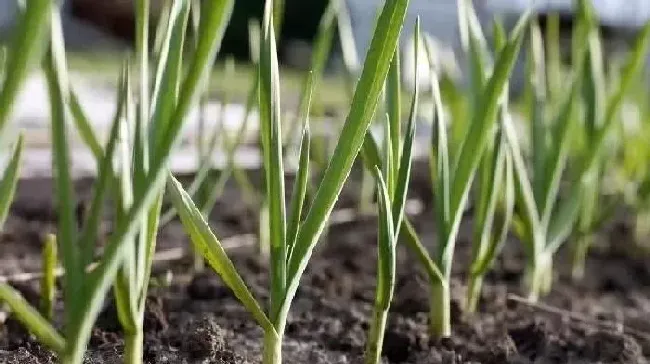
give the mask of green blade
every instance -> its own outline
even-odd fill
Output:
[[[250,19],[248,23],[248,29],[250,49],[251,61],[256,66],[259,62],[259,55],[261,35],[261,28],[258,19]]]
[[[405,217],[399,231],[400,236],[408,247],[416,256],[425,269],[428,276],[431,281],[443,279],[442,273],[431,258],[426,248],[420,241],[414,227]],[[365,169],[372,171],[376,168],[382,169],[382,163],[378,156],[379,154],[377,144],[369,131],[366,135],[361,155]]]
[[[8,285],[0,282],[0,302],[5,302],[11,309],[16,318],[42,343],[49,348],[58,353],[63,353],[66,345],[66,341],[48,321],[22,297],[20,293]]]
[[[152,51],[154,59],[159,59],[164,45],[167,27],[170,22],[170,17],[171,9],[174,4],[170,1],[163,2],[160,10],[155,32],[154,36],[153,47]]]
[[[491,66],[489,56],[489,50],[479,21],[473,6],[472,1],[466,0],[459,0],[458,5],[459,17],[465,18],[459,21],[459,25],[467,27],[462,32],[466,37],[467,44],[465,50],[469,58],[470,80],[470,107],[475,108],[479,106],[479,100],[483,91]],[[462,137],[466,132],[464,129],[453,132],[454,142],[459,142],[458,137]]]
[[[75,215],[75,201],[70,170],[70,154],[66,124],[65,99],[68,93],[65,88],[68,84],[67,72],[60,15],[57,9],[52,9],[52,16],[51,45],[46,57],[44,67],[48,88],[51,116],[51,130],[52,146],[55,195],[58,214],[58,225],[57,238],[62,256],[63,265],[66,273],[64,277],[66,313],[66,321],[68,325],[73,322],[76,309],[80,303],[79,296],[82,288],[83,268],[80,264],[78,247],[74,245],[77,233],[77,225]]]
[[[68,106],[76,128],[82,140],[91,151],[98,162],[102,159],[103,151],[96,134],[90,121],[83,109],[74,90],[69,85]]]
[[[144,310],[149,286],[153,261],[156,248],[157,235],[159,228],[160,215],[162,203],[162,192],[152,205],[147,214],[147,218],[145,222],[144,231],[144,252],[146,255],[144,258],[144,268],[137,282],[136,291],[139,293],[137,306],[141,314]]]
[[[271,280],[271,312],[270,316],[274,321],[283,295],[287,279],[286,270],[287,249],[286,236],[286,217],[284,173],[282,154],[281,111],[279,72],[273,23],[272,1],[268,0],[265,12],[262,47],[260,55],[259,82],[259,91],[260,127],[266,184],[266,191],[269,209],[269,233],[271,248],[270,252]]]
[[[507,40],[507,36],[505,28],[503,24],[502,19],[496,18],[493,24],[493,33],[492,37],[494,38],[494,53],[497,54],[501,52],[506,44]]]
[[[407,219],[404,219],[400,231],[400,236],[412,252],[415,253],[417,258],[423,266],[430,282],[437,282],[444,281],[444,276],[437,264],[432,259],[426,247],[422,243],[417,235],[415,228]]]
[[[382,168],[383,164],[381,160],[378,144],[375,138],[371,132],[367,132],[362,146],[361,153],[366,170],[373,171],[375,166]]]
[[[561,63],[562,65],[560,46],[560,19],[558,13],[547,16],[545,41],[546,47],[546,57],[547,81],[548,93],[551,100],[556,100],[561,89],[562,79],[562,72]]]
[[[24,138],[21,132],[15,145],[11,158],[4,172],[4,174],[0,183],[0,228],[4,226],[14,195],[19,177],[20,171],[20,164],[22,159],[22,155],[24,147]]]
[[[383,144],[382,148],[383,156],[383,167],[382,171],[384,179],[387,181],[392,181],[395,179],[393,177],[395,168],[397,168],[392,164],[394,163],[392,155],[392,145],[391,126],[390,115],[386,113],[386,117],[382,125],[384,130],[383,131]],[[389,190],[392,186],[392,182],[388,182],[390,185]],[[393,194],[389,192],[389,194]]]
[[[561,107],[554,123],[557,129],[554,136],[555,141],[557,145],[550,151],[549,155],[545,157],[547,165],[547,172],[543,179],[544,183],[542,204],[538,206],[542,220],[542,226],[547,227],[553,211],[559,192],[562,175],[566,165],[571,145],[572,128],[575,120],[574,114],[580,93],[581,85],[581,75],[577,75],[573,82],[572,88],[566,99]]]
[[[278,38],[280,37],[283,24],[284,13],[285,9],[285,0],[273,0],[273,4],[272,15],[274,20],[273,22],[274,32]]]
[[[143,131],[144,125],[149,122],[150,116],[150,90],[149,51],[150,35],[149,37],[150,25],[150,0],[134,0],[135,14],[135,42],[136,58],[139,63],[139,90],[138,109],[136,117],[136,128],[134,145],[135,162],[136,166],[141,163],[136,159],[143,158],[148,158],[145,145],[137,139],[148,139]],[[136,167],[133,174],[134,181],[137,185],[135,193],[139,193],[138,188],[141,184],[146,171],[140,169]]]
[[[512,121],[508,115],[504,114],[502,121],[503,131],[507,140],[512,158],[512,165],[514,173],[515,188],[517,196],[516,203],[520,215],[515,220],[515,229],[520,235],[525,233],[525,236],[520,236],[524,241],[524,247],[527,251],[529,257],[536,257],[544,247],[536,245],[537,239],[533,239],[533,232],[539,231],[540,217],[535,201],[533,189],[526,167],[526,163],[523,156],[516,131]]]
[[[495,233],[494,229],[497,211],[497,207],[504,182],[505,177],[507,145],[504,137],[502,133],[496,139],[496,150],[490,156],[489,160],[482,162],[489,167],[491,172],[487,180],[479,198],[484,201],[484,205],[480,206],[482,210],[476,222],[475,233],[472,250],[472,264],[471,273],[474,275],[484,274],[484,270],[491,264],[490,250],[491,252]]]
[[[50,24],[52,0],[31,0],[26,2],[24,10],[19,16],[17,27],[13,32],[13,38],[4,70],[5,77],[0,90],[0,134],[2,133],[12,111],[14,102],[27,75],[30,67],[41,58],[45,49],[47,30]]]
[[[621,106],[624,97],[635,80],[645,61],[650,39],[650,21],[641,30],[627,59],[627,63],[622,72],[621,79],[608,101],[602,126],[593,138],[592,148],[582,166],[580,171],[579,176],[584,176],[592,169],[598,160],[599,155],[604,147],[605,142],[608,135],[613,128],[617,119],[616,116]]]
[[[44,242],[44,245],[42,251],[42,265],[43,275],[40,282],[40,294],[41,298],[40,303],[40,311],[44,318],[51,322],[53,320],[55,299],[56,297],[56,275],[55,273],[58,261],[56,236],[53,234],[48,234]]]
[[[138,162],[134,157],[135,144],[140,142],[137,137],[139,125],[137,120],[141,115],[134,112],[135,106],[131,97],[132,91],[128,75],[125,79],[125,118],[118,119],[118,138],[117,153],[120,169],[116,177],[118,198],[116,205],[116,216],[117,220],[123,219],[133,204],[134,196],[138,195],[134,189],[134,175],[138,167]],[[135,281],[137,274],[138,247],[136,235],[130,234],[125,238],[127,242],[125,247],[126,253],[123,265],[120,269],[114,284],[114,294],[119,321],[126,333],[131,333],[137,331],[137,315],[135,295],[136,288]],[[141,214],[136,217],[141,225],[143,220]],[[129,67],[125,66],[127,76],[130,72]],[[133,122],[135,117],[135,125],[129,125],[129,121]]]
[[[547,235],[547,251],[551,252],[551,254],[557,251],[564,242],[570,235],[577,217],[581,205],[581,201],[584,195],[582,189],[578,189],[565,197],[550,220]]]
[[[515,199],[514,174],[511,155],[508,149],[506,150],[505,173],[505,181],[502,189],[503,199],[500,213],[495,218],[497,227],[493,232],[491,241],[487,252],[483,261],[483,265],[477,269],[481,274],[485,274],[495,260],[497,255],[501,250],[506,241],[509,228],[513,218]]]
[[[503,94],[521,44],[528,18],[527,14],[521,19],[508,42],[499,56],[495,68],[494,73],[486,85],[485,93],[482,97],[467,135],[454,165],[455,174],[453,180],[450,206],[453,214],[457,214],[462,201],[466,199],[470,184],[485,145],[489,137],[488,131],[492,129],[496,121],[499,100]]]
[[[221,244],[211,231],[201,212],[195,207],[189,195],[183,190],[181,184],[171,174],[168,178],[167,190],[174,205],[178,212],[182,222],[196,250],[204,256],[212,268],[216,271],[227,286],[232,290],[235,295],[249,311],[265,332],[274,332],[274,327],[238,273],[235,267],[227,255]]]
[[[495,126],[499,101],[507,88],[507,83],[515,62],[529,17],[528,12],[520,19],[503,51],[499,55],[492,76],[486,85],[485,92],[482,96],[478,107],[454,165],[454,172],[450,202],[451,226],[448,232],[448,241],[443,244],[443,251],[441,255],[441,266],[445,269],[450,270],[456,236],[473,178],[491,131]]]
[[[311,103],[311,95],[313,88],[309,87],[309,102],[306,103],[306,109],[303,114],[305,118],[303,129],[303,135],[300,146],[299,163],[291,199],[290,215],[287,228],[287,237],[288,241],[287,256],[287,262],[290,259],[300,223],[302,219],[302,213],[309,180],[310,137],[311,138],[309,127],[309,110]]]
[[[126,68],[122,73],[122,80],[120,88],[118,90],[118,102],[105,153],[100,149],[98,169],[98,177],[94,185],[93,197],[77,244],[80,250],[80,265],[85,267],[92,262],[102,216],[103,205],[107,192],[111,188],[110,183],[114,182],[116,177],[113,172],[113,160],[118,138],[120,121],[123,116],[126,98]]]
[[[149,127],[153,145],[157,143],[169,123],[178,99],[178,92],[182,74],[181,69],[183,54],[183,48],[185,41],[185,31],[187,27],[189,15],[189,2],[182,0],[174,0],[169,16],[169,22],[166,30],[162,48],[156,69],[156,73],[154,89],[152,97],[152,121]]]
[[[388,116],[389,147],[391,151],[391,158],[390,163],[391,167],[389,168],[390,174],[386,179],[387,186],[390,196],[394,196],[394,192],[396,184],[396,174],[392,172],[399,168],[398,162],[400,157],[401,133],[401,121],[402,117],[401,102],[401,94],[400,51],[399,40],[392,60],[387,79],[386,86],[386,109]]]
[[[552,148],[549,148],[547,141],[550,136],[546,118],[547,99],[543,41],[540,28],[537,22],[533,20],[530,35],[530,44],[527,62],[527,70],[528,106],[530,114],[531,129],[532,155],[532,182],[535,199],[537,206],[542,210],[541,206],[545,205],[545,191],[547,180],[546,171],[548,154],[552,152]]]
[[[374,175],[377,185],[377,189],[379,193],[378,203],[379,207],[378,259],[378,276],[376,300],[375,304],[383,310],[388,310],[393,296],[395,282],[396,250],[395,238],[396,236],[393,224],[393,213],[391,210],[389,196],[386,185],[379,169],[375,168]]]
[[[160,159],[173,145],[182,126],[183,121],[199,95],[199,91],[214,61],[221,44],[225,30],[233,10],[234,0],[224,0],[222,1],[214,1],[202,2],[202,17],[199,32],[199,38],[193,60],[188,67],[188,72],[181,86],[175,109],[161,137],[157,142],[153,159],[160,163]]]
[[[406,202],[412,164],[412,156],[415,136],[416,120],[418,114],[419,92],[419,82],[416,81],[419,79],[419,57],[415,57],[414,64],[414,70],[415,87],[411,102],[411,104],[404,142],[400,153],[401,157],[399,164],[395,166],[397,170],[396,182],[392,208],[393,216],[393,226],[396,235],[400,231]],[[420,36],[420,19],[416,18],[414,43],[415,55],[419,54]]]
[[[650,38],[650,21],[643,28],[639,34],[628,58],[627,63],[623,71],[620,83],[616,85],[614,92],[608,101],[602,126],[595,134],[589,151],[578,172],[577,177],[567,194],[568,198],[559,202],[557,212],[549,222],[548,243],[548,249],[552,252],[558,249],[570,233],[579,211],[579,201],[575,200],[580,198],[583,187],[582,183],[588,178],[600,159],[600,154],[605,145],[606,138],[617,120],[616,115],[629,88],[632,84],[645,59]]]
[[[430,168],[431,182],[436,191],[434,196],[435,200],[435,211],[438,227],[438,236],[442,241],[446,240],[447,232],[450,220],[450,211],[449,207],[450,199],[450,179],[449,154],[449,145],[447,133],[447,124],[442,102],[440,91],[440,86],[435,72],[431,72],[431,79],[430,79],[434,105],[432,117],[432,123],[431,144],[429,154],[429,164]],[[427,42],[425,46],[430,62],[430,67],[433,63],[433,51]],[[442,250],[442,244],[438,246],[437,262],[441,262]]]
[[[281,316],[286,314],[297,289],[302,274],[305,270],[310,257],[330,214],[361,147],[379,99],[397,43],[405,16],[409,0],[388,0],[385,4],[377,25],[355,93],[350,111],[342,130],[335,149],[312,204],[299,233],[289,265],[289,283],[282,307]]]

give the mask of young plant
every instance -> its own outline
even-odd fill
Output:
[[[365,360],[366,364],[380,364],[381,354],[388,314],[394,291],[396,272],[396,246],[404,216],[404,210],[410,177],[419,93],[419,87],[416,82],[409,118],[403,143],[399,142],[396,159],[393,152],[391,140],[392,136],[389,131],[386,135],[387,139],[383,162],[383,171],[379,170],[380,166],[375,166],[374,175],[377,183],[378,199],[378,248],[377,283],[373,313],[366,346]],[[420,36],[419,17],[416,21],[414,39],[416,51],[419,50]],[[401,140],[401,124],[395,125],[386,120],[385,127],[387,131],[392,127],[397,127],[399,135],[395,136]],[[415,74],[416,80],[418,75],[418,58],[415,57]]]
[[[528,16],[523,16],[497,56],[493,71],[485,83],[481,93],[477,94],[471,110],[471,120],[468,125],[467,133],[460,143],[454,159],[450,158],[450,142],[447,136],[446,124],[439,95],[437,79],[432,69],[432,86],[436,106],[435,110],[430,162],[435,194],[435,212],[438,229],[438,243],[437,252],[432,260],[442,274],[432,282],[430,323],[433,337],[446,337],[451,334],[450,315],[450,290],[449,283],[454,250],[460,224],[467,202],[471,185],[487,146],[493,139],[497,116],[503,96],[507,90],[507,82],[515,62],[526,27]]]
[[[488,142],[477,171],[475,194],[476,194],[474,229],[471,262],[467,286],[466,304],[465,309],[472,314],[476,310],[480,296],[484,276],[491,267],[505,241],[512,216],[514,205],[514,189],[511,158],[504,136],[500,128],[496,128],[494,138]],[[479,93],[487,80],[489,66],[487,56],[486,43],[473,13],[467,12],[468,36],[467,52],[472,55],[473,70],[470,74],[471,92],[470,100],[477,100],[481,97]],[[499,53],[505,45],[506,39],[505,31],[499,21],[495,21],[494,34],[495,53]],[[507,95],[504,95],[498,117],[500,120],[507,104]]]
[[[281,155],[279,93],[277,62],[272,16],[272,1],[267,1],[263,31],[264,37],[261,56],[260,79],[260,108],[262,119],[261,131],[264,151],[266,184],[273,203],[269,203],[271,248],[270,253],[270,303],[268,312],[264,312],[245,284],[188,194],[183,191],[179,183],[171,177],[168,186],[173,202],[196,249],[202,251],[208,262],[252,314],[265,333],[263,359],[264,364],[281,364],[281,345],[288,313],[313,250],[318,241],[360,149],[380,95],[405,17],[408,0],[388,0],[384,5],[355,94],[349,115],[343,128],[336,148],[309,209],[300,223],[294,236],[289,236],[284,208],[284,191]],[[306,168],[303,163],[297,174],[305,173]],[[295,221],[291,216],[288,221]]]
[[[421,242],[412,224],[406,218],[400,229],[401,237],[423,266],[430,281],[431,286],[430,315],[429,320],[431,336],[438,338],[451,336],[450,308],[451,304],[450,279],[454,248],[461,220],[466,207],[470,188],[486,147],[493,139],[496,126],[497,114],[502,107],[501,99],[507,91],[507,83],[513,68],[527,24],[528,13],[522,17],[497,55],[491,76],[486,79],[482,92],[478,93],[474,105],[470,111],[471,115],[467,131],[460,142],[455,158],[451,159],[450,152],[452,144],[448,137],[447,126],[441,100],[438,78],[435,69],[430,69],[432,94],[434,103],[432,141],[430,157],[431,171],[435,194],[435,213],[438,230],[438,248],[436,254],[431,254]],[[377,144],[371,134],[367,134],[362,148],[362,158],[367,168],[382,164],[379,154]],[[433,53],[426,41],[427,53],[431,59]],[[428,66],[433,67],[434,62],[430,61]],[[469,11],[466,5],[463,11]]]
[[[43,54],[51,11],[52,4],[51,0],[28,0],[23,3],[16,28],[8,50],[2,49],[2,61],[0,65],[0,135],[4,134],[8,122],[10,118],[14,103],[28,73],[41,58]],[[21,133],[15,145],[7,166],[0,181],[0,227],[4,226],[15,191],[19,176],[20,166],[24,144],[24,139]],[[29,318],[39,321],[47,322],[48,318],[44,318],[37,310],[31,307],[15,290],[5,283],[0,282],[0,303],[7,303],[17,318]],[[59,346],[61,342],[59,335],[52,329],[46,328],[44,332],[38,332],[49,339],[52,345]],[[49,316],[49,306],[42,305]],[[35,332],[39,328],[34,328],[30,331]]]
[[[515,231],[523,242],[527,256],[526,281],[530,299],[535,300],[550,290],[553,277],[553,256],[572,231],[585,197],[586,186],[600,160],[606,140],[615,123],[615,117],[623,96],[641,65],[647,46],[650,24],[643,28],[631,53],[620,84],[616,88],[607,102],[602,122],[594,126],[595,130],[586,151],[577,162],[578,166],[567,191],[566,195],[560,193],[560,185],[570,150],[576,118],[574,114],[580,99],[584,76],[585,62],[589,60],[587,44],[595,29],[589,6],[582,0],[580,8],[580,19],[576,28],[575,44],[581,45],[574,50],[574,65],[570,91],[563,96],[555,116],[548,125],[549,120],[536,114],[545,102],[540,81],[532,84],[531,113],[533,149],[532,178],[530,178],[513,123],[508,114],[504,115],[504,130],[512,152],[517,195],[516,210],[514,221]],[[531,52],[542,54],[541,46],[531,47]],[[538,28],[533,27],[532,37],[540,37]],[[540,72],[542,67],[529,67],[530,72]],[[533,45],[542,43],[533,39]],[[533,75],[527,79],[532,80],[537,78]],[[544,59],[533,55],[532,59]]]
[[[606,215],[603,207],[602,188],[601,184],[604,176],[604,168],[607,157],[612,155],[612,151],[602,151],[593,169],[583,182],[583,193],[581,205],[577,219],[577,225],[572,234],[572,277],[575,281],[583,278],[587,253],[595,237],[594,233],[602,216]],[[580,136],[583,140],[582,147],[578,152],[584,159],[585,153],[589,153],[598,129],[602,127],[604,107],[607,89],[605,79],[603,60],[598,29],[596,28],[589,35],[585,59],[583,89],[582,93],[585,110],[584,122],[580,131]]]
[[[114,283],[121,323],[125,324],[126,340],[125,360],[129,363],[142,362],[142,320],[155,238],[155,233],[169,157],[185,118],[196,99],[198,86],[213,62],[232,9],[233,1],[210,1],[200,3],[207,15],[201,22],[197,51],[193,56],[186,75],[181,82],[180,69],[181,40],[185,30],[179,19],[188,5],[187,0],[176,0],[172,7],[176,11],[167,26],[169,38],[165,40],[160,56],[151,104],[146,97],[142,99],[136,118],[129,118],[130,102],[127,93],[129,86],[128,68],[123,70],[118,93],[118,105],[106,147],[102,148],[95,135],[87,134],[86,138],[95,138],[99,163],[98,176],[92,201],[81,231],[77,231],[72,180],[69,168],[70,149],[67,140],[66,106],[69,93],[59,9],[54,7],[51,14],[51,40],[44,67],[49,89],[52,120],[53,168],[57,207],[59,214],[57,240],[64,271],[63,279],[65,316],[63,336],[40,313],[25,302],[16,291],[7,286],[0,286],[0,298],[9,304],[17,318],[44,344],[57,353],[62,363],[82,364],[93,324],[100,312],[105,295]],[[113,228],[102,255],[91,273],[84,272],[92,260],[101,219],[103,201],[112,187],[119,210]],[[146,4],[138,2],[139,47],[141,60],[145,58],[146,21]],[[113,158],[119,148],[122,162],[132,161],[132,171],[124,168],[118,172],[113,171]],[[84,131],[93,131],[86,118]],[[147,88],[146,75],[140,82],[142,87]],[[146,69],[148,62],[141,62],[141,71]],[[125,123],[136,120],[130,127]]]
[[[467,285],[466,310],[471,313],[475,312],[479,301],[484,276],[491,267],[506,240],[513,213],[515,196],[511,156],[503,133],[499,132],[493,143],[486,150],[477,174],[477,193],[478,203],[475,207],[476,211],[472,252],[472,263],[470,267],[469,276]]]
[[[583,63],[581,58],[574,70],[570,91],[561,96],[559,107],[555,107],[553,118],[547,118],[546,95],[546,83],[544,71],[544,55],[542,47],[541,33],[537,24],[532,23],[527,72],[527,98],[531,129],[532,178],[529,183],[526,167],[510,117],[506,111],[503,116],[504,130],[510,148],[512,152],[516,183],[517,198],[514,222],[515,231],[523,243],[528,256],[526,276],[529,299],[535,300],[550,289],[552,278],[552,259],[557,243],[553,243],[553,249],[549,241],[557,238],[550,236],[550,224],[556,224],[567,217],[552,213],[560,192],[560,183],[570,150],[569,147],[576,118],[575,114],[581,88],[582,75],[581,68]],[[576,38],[582,41],[586,40],[585,21],[578,25],[584,38]],[[570,228],[572,223],[564,220]],[[553,137],[552,146],[549,141]]]

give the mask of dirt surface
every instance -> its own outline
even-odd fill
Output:
[[[385,363],[437,364],[442,363],[526,364],[569,363],[645,363],[650,356],[650,261],[624,253],[628,238],[624,223],[612,223],[600,236],[601,240],[612,243],[617,249],[594,248],[588,261],[586,279],[576,285],[570,281],[563,251],[556,263],[556,280],[552,293],[536,306],[517,301],[524,262],[523,255],[515,240],[510,242],[486,279],[484,292],[479,303],[479,313],[471,317],[462,311],[463,289],[468,260],[471,226],[464,225],[457,249],[454,271],[452,312],[453,338],[440,341],[430,340],[427,331],[428,294],[427,281],[410,253],[402,246],[398,253],[398,279],[383,351]],[[338,222],[319,246],[302,280],[302,284],[292,307],[284,343],[284,364],[361,363],[375,287],[376,224],[372,217],[359,218]],[[213,272],[193,276],[188,273],[191,259],[184,259],[158,264],[146,314],[145,362],[150,363],[260,363],[262,333],[251,317]],[[54,229],[55,213],[49,198],[49,181],[23,183],[0,241],[0,275],[39,271],[40,235]],[[28,336],[9,315],[0,325],[0,363],[55,363],[54,356]],[[220,238],[243,236],[256,232],[256,217],[241,201],[236,190],[230,189],[211,214],[211,222]],[[93,333],[87,363],[120,363],[123,346],[120,328],[114,307],[109,299]],[[251,289],[263,302],[268,298],[266,266],[250,244],[230,249],[231,256]],[[173,221],[159,234],[159,252],[188,245],[179,222]],[[423,214],[412,216],[424,243],[434,244],[435,232],[427,206]],[[37,281],[15,283],[30,301],[38,301]],[[415,198],[430,201],[425,183],[417,178],[414,183]],[[90,190],[90,181],[80,181],[78,195],[87,196]],[[350,205],[356,189],[348,189],[344,204]],[[169,285],[160,284],[171,277]]]

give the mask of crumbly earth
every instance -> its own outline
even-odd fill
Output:
[[[427,330],[428,295],[427,280],[406,247],[399,246],[397,284],[383,349],[384,363],[399,364],[477,363],[490,364],[612,363],[631,364],[645,363],[650,356],[650,260],[622,249],[630,240],[623,220],[603,230],[599,239],[610,244],[595,247],[590,255],[585,279],[578,283],[571,282],[565,252],[561,252],[556,264],[556,275],[553,290],[539,305],[531,305],[517,300],[524,264],[524,255],[514,238],[507,246],[486,279],[477,314],[470,316],[461,309],[470,248],[471,222],[464,224],[457,249],[452,286],[452,309],[453,337],[438,341],[430,339]],[[284,364],[362,363],[376,280],[376,223],[371,217],[357,217],[350,221],[339,221],[321,242],[302,280],[302,284],[293,304],[284,342]],[[150,363],[210,363],[239,364],[260,362],[261,332],[251,317],[214,273],[190,274],[191,258],[158,265],[155,272],[157,284],[152,285],[145,320],[145,362]],[[49,202],[49,181],[21,183],[18,197],[0,240],[0,275],[38,271],[41,234],[54,229],[55,213]],[[40,364],[57,362],[55,357],[31,338],[9,315],[0,325],[0,363]],[[123,344],[114,305],[109,298],[99,319],[89,347],[87,363],[121,363]],[[236,190],[230,189],[213,210],[211,223],[221,238],[255,232],[256,218],[242,203]],[[260,300],[267,300],[267,267],[254,248],[244,246],[230,250],[233,259],[251,289]],[[173,221],[159,234],[159,251],[188,244],[179,222]],[[425,203],[425,213],[412,217],[425,243],[433,245],[435,241],[434,219]],[[38,282],[15,284],[31,302],[38,302]],[[423,179],[414,179],[414,198],[431,201]],[[79,196],[87,196],[90,190],[89,181],[79,181]],[[349,188],[341,206],[348,205],[356,192],[356,186]],[[162,278],[172,276],[171,282],[164,286]]]

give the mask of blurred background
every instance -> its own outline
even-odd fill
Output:
[[[132,46],[134,35],[133,0],[63,0],[67,46],[70,51],[125,50]],[[325,10],[328,0],[286,0],[286,12],[279,44],[281,63],[288,67],[307,68],[313,39],[317,31],[319,21]],[[607,51],[614,52],[624,50],[627,43],[635,32],[650,16],[650,0],[592,0],[600,21],[602,33],[606,41]],[[560,13],[565,37],[568,38],[574,12],[572,0],[474,0],[475,7],[484,28],[489,35],[490,20],[497,16],[510,24],[528,8],[533,8],[538,15],[542,26],[546,15],[550,13]],[[455,0],[411,0],[409,11],[411,19],[420,14],[422,18],[423,29],[442,44],[452,48],[458,53],[459,41]],[[248,23],[250,19],[260,19],[262,15],[263,0],[237,0],[232,18],[224,38],[221,56],[233,55],[239,62],[247,62],[250,58],[248,40]],[[349,9],[355,37],[361,55],[368,43],[375,16],[381,0],[342,0]],[[5,36],[10,30],[16,9],[15,0],[1,0],[0,5],[0,33]],[[164,0],[152,0],[152,13],[156,14]],[[335,43],[331,58],[335,61],[340,55],[340,48]],[[330,62],[330,68],[336,68],[335,62]]]
[[[72,77],[78,92],[98,129],[107,127],[115,100],[114,92],[120,60],[132,48],[134,41],[134,12],[133,0],[62,0],[63,23]],[[251,64],[249,37],[249,21],[262,18],[263,0],[237,0],[209,87],[211,100],[222,100],[224,94],[229,94],[233,120],[241,114],[254,68]],[[282,78],[282,100],[285,110],[296,110],[303,80],[310,65],[314,39],[321,19],[330,0],[286,0],[285,14],[278,47]],[[463,85],[465,64],[458,27],[457,0],[411,0],[401,42],[405,82],[412,85],[412,52],[410,39],[415,16],[421,16],[422,28],[434,41],[441,67]],[[474,0],[474,5],[488,42],[491,41],[492,20],[499,17],[507,27],[512,27],[520,15],[530,8],[537,14],[544,35],[547,15],[559,13],[561,26],[560,40],[565,60],[569,62],[571,31],[575,13],[573,0]],[[650,0],[593,0],[603,38],[604,51],[608,60],[614,61],[625,53],[638,30],[650,17]],[[41,147],[45,156],[49,149],[47,97],[42,77],[35,75],[29,80],[16,108],[15,117],[19,121],[11,124],[29,129],[28,144],[33,147]],[[339,35],[332,38],[332,48],[325,67],[323,83],[316,91],[313,112],[317,117],[340,116],[346,113],[350,100],[345,88],[344,65]],[[383,0],[339,0],[348,9],[356,51],[362,63],[369,42],[376,14]],[[10,36],[17,11],[17,0],[0,0],[0,40]],[[511,92],[516,93],[521,91],[525,52],[521,52],[511,83]],[[234,79],[224,82],[224,61],[233,58],[237,70],[232,72]],[[152,14],[156,16],[164,0],[151,0]],[[191,143],[194,128],[190,120],[186,140]],[[91,166],[92,158],[81,153],[76,158],[87,158]],[[49,169],[49,163],[41,163],[44,169]],[[157,19],[152,19],[152,27]]]

